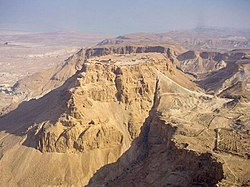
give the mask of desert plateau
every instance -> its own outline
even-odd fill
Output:
[[[226,5],[222,0],[216,9],[225,11],[222,23],[214,17],[203,14],[203,21],[207,19],[206,25],[193,28],[177,29],[178,25],[186,25],[183,17],[188,16],[192,20],[190,12],[183,11],[176,19],[181,20],[177,25],[163,17],[168,27],[175,25],[176,29],[162,32],[156,29],[166,28],[146,15],[145,10],[152,10],[157,5],[159,13],[166,15],[161,6],[167,6],[165,1],[142,5],[135,4],[137,14],[126,3],[122,8],[118,2],[96,5],[97,1],[81,3],[75,0],[71,3],[63,1],[59,6],[47,1],[42,3],[26,1],[19,8],[15,8],[17,14],[42,18],[48,22],[46,33],[31,20],[23,25],[13,24],[26,31],[6,29],[9,24],[19,19],[17,15],[7,19],[8,12],[3,11],[2,26],[0,23],[0,187],[76,187],[81,186],[94,187],[250,187],[250,29],[237,26],[228,29],[227,23],[232,24],[236,22],[233,18],[226,18],[227,12],[233,8],[242,7],[242,12],[238,15],[242,18],[250,13],[246,11],[250,4],[246,1],[240,0],[245,6],[236,4],[231,0]],[[174,7],[170,12],[176,13],[180,4],[191,10],[193,6],[184,1],[168,3]],[[51,20],[58,27],[68,25],[69,31],[51,31]],[[120,32],[119,27],[112,22],[118,18],[125,25],[124,32]],[[28,8],[31,4],[42,14],[25,12],[22,8]],[[144,24],[154,25],[154,32],[148,31],[140,23],[145,16]],[[117,11],[133,15],[135,20],[125,19]],[[6,7],[15,6],[1,0],[0,6]],[[220,28],[208,24],[213,18],[213,23],[222,24]],[[210,10],[215,1],[211,1],[204,10]],[[28,28],[37,28],[39,32],[27,32]],[[201,5],[195,0],[188,0],[202,9]],[[86,7],[83,13],[79,7]],[[77,27],[84,21],[83,27]],[[99,32],[91,32],[94,28]],[[95,6],[100,12],[94,11]],[[61,16],[51,18],[57,14]]]

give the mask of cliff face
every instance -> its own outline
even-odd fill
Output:
[[[37,143],[36,148],[43,152],[81,152],[100,148],[110,148],[111,145],[116,145],[122,147],[127,147],[131,141],[139,135],[140,129],[152,105],[157,75],[154,71],[157,69],[188,88],[193,89],[196,87],[186,78],[179,72],[175,70],[169,59],[164,62],[139,64],[134,66],[118,66],[114,64],[84,64],[83,69],[76,74],[76,87],[66,91],[65,95],[69,98],[64,107],[65,112],[61,114],[54,125],[44,124],[33,129],[35,133],[33,137]],[[185,84],[181,83],[184,79]]]
[[[90,48],[86,50],[86,58],[90,58],[91,57],[108,55],[113,54],[122,54],[141,53],[163,53],[167,55],[168,55],[169,58],[172,54],[171,53],[171,49],[163,46],[132,46],[126,45],[128,46],[120,46],[102,47]]]
[[[160,70],[174,79],[180,74],[182,82],[185,77],[181,72],[174,72],[174,67],[168,59],[164,62],[139,64],[132,66],[118,66],[114,64],[90,64],[86,63],[83,68],[70,78],[60,87],[50,92],[41,98],[22,103],[17,109],[1,118],[0,123],[1,131],[0,135],[2,144],[1,153],[1,169],[5,169],[10,171],[5,178],[1,178],[1,184],[5,185],[10,184],[8,181],[12,176],[12,162],[16,162],[16,172],[20,174],[11,180],[13,185],[19,183],[21,178],[23,186],[30,186],[35,183],[38,185],[58,185],[62,183],[66,185],[82,185],[86,184],[97,169],[105,165],[116,161],[122,153],[128,149],[131,143],[140,134],[140,129],[152,106],[157,76],[155,69]],[[28,167],[25,174],[19,170],[24,169],[22,163],[27,159],[26,154],[33,154],[33,159],[27,162],[36,167]],[[64,178],[66,170],[71,173],[77,173],[77,177]],[[19,153],[17,157],[12,157],[12,151],[20,151],[25,149],[25,155]],[[48,165],[43,163],[51,163],[47,159],[54,160],[53,169]],[[186,77],[187,87],[195,86]],[[67,157],[79,157],[79,159],[68,160]],[[14,141],[17,147],[13,150],[11,145]],[[10,143],[4,136],[13,138]],[[35,181],[28,176],[32,174],[35,179],[40,178]],[[44,174],[48,171],[53,172],[49,176]],[[57,180],[53,181],[56,176]]]
[[[227,89],[227,94],[220,94],[221,96],[230,95],[232,89],[230,88],[235,84],[233,80],[237,80],[233,77],[240,77],[239,67],[236,62],[245,58],[247,54],[243,52],[239,51],[233,51],[225,53],[215,52],[204,52],[188,51],[181,54],[177,52],[172,48],[156,45],[143,46],[135,45],[126,45],[115,44],[111,45],[101,45],[101,47],[90,48],[86,50],[85,59],[97,57],[117,55],[136,54],[157,53],[165,55],[171,62],[172,64],[176,65],[179,69],[188,74],[190,74],[197,78],[197,83],[206,91],[210,93],[214,93],[218,94],[223,91]],[[113,59],[107,59],[107,61],[111,61]],[[238,85],[241,85],[240,81]]]
[[[135,58],[135,64],[120,65],[115,62],[103,62],[87,59],[80,70],[66,80],[64,84],[40,98],[24,102],[15,110],[0,118],[0,171],[5,171],[5,175],[0,175],[0,186],[26,186],[71,185],[82,186],[88,184],[92,186],[104,185],[113,186],[160,186],[169,185],[190,186],[194,185],[207,186],[213,186],[221,182],[226,185],[233,183],[235,179],[231,171],[239,172],[240,178],[237,183],[243,183],[247,178],[248,161],[246,157],[248,153],[247,143],[249,139],[247,132],[249,125],[249,106],[244,104],[230,108],[229,100],[218,98],[204,94],[196,86],[186,75],[176,68],[169,56],[164,53],[150,53],[143,53],[144,58],[138,63],[136,54],[129,54],[128,59]],[[126,62],[127,56],[118,56]],[[56,80],[60,75],[54,75]],[[233,134],[233,140],[228,141]],[[239,117],[241,113],[247,114]],[[237,167],[234,163],[238,163]]]
[[[203,94],[191,91],[184,88],[172,81],[160,72],[156,71],[158,75],[152,108],[142,126],[140,135],[134,140],[131,146],[115,163],[105,166],[98,170],[89,182],[88,186],[96,186],[100,185],[111,186],[193,186],[214,186],[219,183],[222,186],[227,186],[235,183],[235,177],[233,173],[237,170],[241,176],[238,183],[245,184],[249,180],[246,176],[249,171],[249,162],[247,158],[249,135],[246,135],[246,128],[236,132],[230,126],[238,118],[239,110],[243,110],[248,114],[238,122],[250,127],[248,121],[249,112],[242,106],[236,106],[232,112],[227,107],[227,100],[219,99]],[[242,168],[242,174],[235,166]],[[230,158],[226,154],[237,155]],[[234,171],[229,171],[234,167]],[[242,162],[241,166],[238,162]],[[219,134],[214,132],[219,131]],[[233,118],[228,119],[229,116]]]
[[[181,54],[177,56],[177,60],[178,60],[180,64],[180,68],[185,72],[191,73],[195,75],[200,75],[215,72],[226,67],[228,62],[235,62],[244,58],[246,54],[242,52],[233,51],[225,53],[213,52],[202,52],[188,51],[186,52]]]
[[[249,101],[249,61],[248,54],[249,52],[241,50],[234,50],[226,53],[212,52],[202,52],[188,51],[176,57],[179,62],[179,68],[183,71],[187,73],[192,74],[196,79],[197,84],[202,88],[208,93],[212,94],[216,94],[217,96],[231,98],[238,98],[243,97],[244,99]]]
[[[176,132],[176,128],[168,124],[157,115],[152,113],[155,116],[151,116],[149,123],[144,126],[145,130],[135,143],[132,145],[131,149],[124,154],[116,163],[105,166],[96,173],[87,186],[96,186],[100,185],[111,186],[156,186],[196,186],[194,185],[203,186],[215,186],[223,177],[223,172],[222,163],[219,162],[208,153],[198,154],[185,148],[189,144],[183,144],[181,148],[177,147],[175,142],[172,140],[173,136]],[[133,158],[128,156],[132,154]],[[141,150],[137,152],[133,150]]]
[[[84,71],[78,74],[86,74],[77,80],[79,85],[75,88],[69,91],[70,96],[64,109],[68,112],[62,114],[54,126],[49,126],[44,125],[37,134],[38,142],[36,148],[44,152],[83,152],[95,149],[103,149],[118,146],[128,146],[131,140],[138,136],[142,124],[148,112],[151,107],[155,84],[156,76],[150,68],[145,66],[139,67],[123,67],[100,65],[90,65],[84,67]]]
[[[218,71],[218,70],[226,67],[226,62],[224,62],[228,59],[228,55],[227,54],[223,54],[216,52],[202,52],[188,51],[186,52],[181,54],[177,56],[177,58],[180,64],[180,68],[185,72],[191,73],[195,75],[212,72]]]
[[[226,66],[215,71],[201,75],[200,76],[197,82],[200,87],[204,89],[207,93],[210,93],[215,94],[221,97],[236,98],[242,97],[248,100],[249,100],[249,93],[248,95],[249,89],[249,66],[250,68],[249,62],[249,58],[247,58],[245,53],[235,51],[231,51],[233,52],[228,53],[225,59]]]

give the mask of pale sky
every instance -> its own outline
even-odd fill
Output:
[[[166,32],[171,30],[190,29],[202,26],[213,27],[248,28],[250,28],[250,0],[0,0],[0,29],[14,30],[36,32],[72,31],[77,31],[90,33],[113,34],[122,34],[138,32]]]

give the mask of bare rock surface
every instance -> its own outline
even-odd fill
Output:
[[[41,77],[42,83],[32,86],[38,86],[32,94],[44,93],[42,96],[23,102],[10,112],[0,117],[0,186],[134,186],[235,186],[246,185],[249,181],[249,137],[250,123],[249,103],[244,92],[236,93],[222,86],[236,74],[239,66],[246,72],[248,71],[248,63],[243,63],[241,57],[234,53],[232,67],[228,65],[214,70],[215,64],[211,65],[213,71],[211,77],[216,76],[221,73],[224,75],[226,67],[232,70],[219,84],[210,80],[206,85],[213,90],[223,89],[222,94],[227,89],[229,96],[222,98],[215,95],[208,95],[194,83],[194,77],[184,73],[179,66],[178,56],[182,51],[171,46],[148,45],[144,47],[136,45],[122,46],[118,44],[111,47],[105,46],[83,50],[66,60],[64,66],[59,66],[57,73],[51,73],[49,80]],[[196,51],[184,55],[184,60],[196,57]],[[205,59],[210,55],[214,57],[221,54],[198,54]],[[248,72],[240,80],[247,84]],[[46,93],[42,92],[49,87],[56,88]],[[232,97],[234,93],[242,97]]]

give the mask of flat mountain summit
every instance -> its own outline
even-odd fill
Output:
[[[249,101],[250,83],[249,76],[250,64],[249,51],[245,49],[212,52],[203,50],[187,49],[179,44],[164,42],[156,39],[155,42],[145,41],[146,37],[154,38],[150,35],[136,36],[124,36],[111,40],[105,40],[95,46],[81,50],[66,60],[64,64],[49,70],[46,75],[42,73],[31,76],[18,82],[12,91],[17,93],[22,91],[28,99],[26,101],[21,99],[7,107],[0,118],[0,186],[160,186],[245,186],[250,185],[250,133],[250,108]]]

